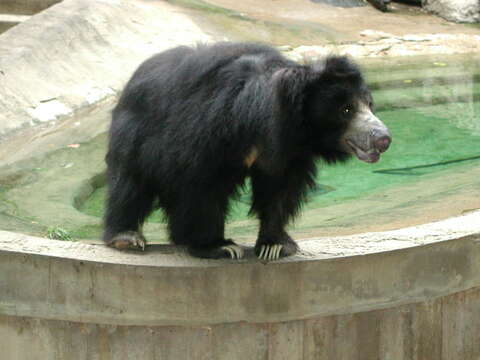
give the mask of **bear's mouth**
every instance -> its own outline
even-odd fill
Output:
[[[369,163],[375,163],[380,159],[380,155],[379,151],[374,148],[372,148],[368,150],[364,150],[358,146],[352,141],[348,139],[345,140],[345,141],[352,153],[360,160]]]

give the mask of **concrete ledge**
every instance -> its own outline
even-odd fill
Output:
[[[480,286],[480,211],[465,216],[427,225],[395,231],[332,239],[339,250],[344,248],[350,251],[347,257],[333,257],[322,252],[324,242],[320,239],[301,242],[302,251],[298,256],[274,263],[263,264],[254,259],[252,253],[243,262],[194,260],[171,246],[152,246],[145,254],[123,253],[101,246],[54,241],[5,232],[0,233],[0,315],[6,315],[102,324],[155,326],[162,325],[196,325],[240,322],[244,321],[258,323],[297,320],[321,316],[363,312],[430,300]],[[407,244],[405,248],[394,250],[397,244]]]

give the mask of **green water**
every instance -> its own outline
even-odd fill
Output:
[[[418,180],[421,176],[468,163],[480,163],[480,102],[473,101],[480,91],[480,83],[467,83],[463,82],[439,85],[425,83],[423,87],[408,87],[403,80],[393,84],[392,88],[375,91],[373,95],[380,109],[376,115],[387,124],[393,136],[392,147],[382,156],[381,161],[375,164],[369,164],[353,159],[345,165],[324,166],[319,162],[318,190],[311,192],[306,209],[325,207],[335,203],[359,197],[389,187]],[[96,190],[83,206],[81,211],[94,216],[102,216],[104,209],[105,187]],[[248,186],[246,192],[237,200],[232,200],[229,221],[233,222],[246,219],[249,207],[250,198]],[[438,98],[454,100],[451,102],[435,105],[417,106],[423,102],[434,102]],[[163,222],[162,212],[157,211],[149,218],[150,222]],[[454,101],[469,96],[471,101]],[[408,103],[415,103],[417,107],[409,108]]]

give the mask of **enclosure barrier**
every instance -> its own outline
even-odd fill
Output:
[[[381,233],[375,233],[332,239],[340,251],[349,251],[349,256],[327,255],[321,249],[329,240],[308,240],[301,242],[301,252],[297,256],[277,262],[263,263],[255,259],[250,248],[244,261],[212,261],[189,258],[181,249],[166,245],[151,246],[146,253],[123,253],[98,245],[56,241],[0,231],[0,347],[4,359],[289,359],[437,359],[478,359],[480,355],[480,237],[479,230],[480,211],[468,215],[422,226]]]

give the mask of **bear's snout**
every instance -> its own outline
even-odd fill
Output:
[[[374,142],[375,145],[374,145],[377,150],[381,153],[385,152],[389,147],[391,143],[391,136],[389,135],[383,135],[381,136],[376,138]]]
[[[370,163],[376,163],[380,158],[380,154],[386,151],[389,147],[392,141],[392,138],[388,129],[383,122],[378,119],[370,110],[367,106],[361,106],[360,109],[352,120],[349,127],[345,133],[344,136],[347,151],[361,160]]]

